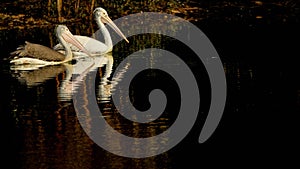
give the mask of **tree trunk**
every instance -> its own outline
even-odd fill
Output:
[[[95,3],[95,0],[92,0],[91,4],[90,13],[90,17],[92,20],[93,16],[93,12]]]
[[[63,21],[62,14],[61,15],[62,7],[62,0],[57,0],[57,5],[58,17],[58,21],[61,22]]]
[[[76,4],[75,5],[75,14],[77,17],[78,13],[80,4],[80,0],[77,0]]]
[[[47,11],[47,16],[50,17],[51,5],[52,1],[50,0],[48,0]]]

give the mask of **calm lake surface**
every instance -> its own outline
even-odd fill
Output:
[[[273,164],[281,160],[285,156],[290,158],[290,151],[297,151],[292,148],[297,142],[295,138],[297,124],[293,116],[299,113],[300,96],[299,73],[299,24],[267,24],[258,22],[254,24],[246,24],[199,22],[195,23],[206,35],[215,47],[223,64],[227,82],[227,98],[225,110],[219,126],[211,138],[203,144],[198,144],[198,137],[204,122],[209,106],[210,91],[207,75],[201,62],[195,58],[194,54],[179,42],[171,38],[152,34],[140,35],[129,38],[130,44],[122,41],[117,44],[111,54],[99,57],[93,60],[89,58],[81,59],[74,63],[38,68],[34,70],[18,70],[18,67],[12,67],[7,60],[1,59],[1,98],[0,102],[1,120],[1,140],[5,156],[14,161],[9,168],[77,168],[160,168],[198,168],[208,165],[214,166],[221,162],[224,166],[238,166],[237,162],[248,165]],[[119,64],[129,55],[136,51],[151,47],[164,49],[174,52],[188,64],[195,76],[200,87],[202,115],[198,116],[196,123],[185,139],[171,150],[157,156],[140,159],[135,159],[117,156],[103,149],[93,142],[79,123],[74,104],[78,102],[82,103],[81,111],[86,119],[85,125],[89,126],[93,120],[86,108],[90,103],[85,97],[86,93],[94,93],[100,110],[108,123],[117,131],[130,137],[148,137],[156,135],[166,130],[175,120],[178,113],[178,88],[171,77],[161,72],[149,70],[138,75],[136,80],[132,83],[131,100],[126,100],[126,104],[132,102],[140,110],[149,108],[149,103],[145,104],[149,92],[155,88],[161,88],[167,95],[168,103],[163,115],[149,124],[143,124],[133,123],[120,116],[111,99],[111,95],[118,89],[118,84],[126,74],[126,66],[119,72],[114,72]],[[18,46],[23,44],[25,40],[51,47],[57,43],[53,26],[19,30],[17,29],[1,30],[0,54],[2,58],[7,58]],[[81,34],[89,36],[95,29],[81,29],[80,25],[71,25],[70,29],[73,34]],[[122,146],[122,140],[113,137],[112,133],[103,133],[113,141],[106,143],[121,150],[128,148]],[[70,91],[73,86],[80,97],[74,100]],[[157,62],[156,58],[149,58],[145,56],[145,64]]]

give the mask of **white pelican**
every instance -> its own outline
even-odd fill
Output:
[[[100,7],[99,7],[94,10],[94,17],[99,28],[99,29],[103,35],[104,39],[104,43],[103,43],[96,39],[90,37],[78,35],[74,35],[83,46],[93,55],[99,55],[107,53],[112,51],[113,46],[111,37],[109,32],[105,26],[105,22],[107,24],[123,38],[124,38],[127,43],[129,43],[129,42],[125,36],[113,22],[109,17],[106,10]],[[62,48],[61,44],[58,44],[52,49],[57,50],[61,50]],[[78,50],[78,48],[71,46],[72,51],[76,54],[77,54]]]
[[[12,56],[16,56],[9,62],[17,65],[22,64],[27,64],[48,65],[52,65],[64,63],[72,60],[73,56],[69,43],[74,45],[85,53],[89,55],[91,55],[89,53],[80,42],[76,39],[65,25],[58,25],[56,28],[56,36],[58,37],[59,41],[63,46],[65,50],[65,55],[45,46],[28,42],[26,41],[24,46],[18,47],[17,50],[11,53]]]

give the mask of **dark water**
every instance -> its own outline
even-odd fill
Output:
[[[201,62],[194,57],[192,53],[182,47],[181,43],[166,37],[151,34],[136,36],[129,39],[133,44],[128,45],[124,42],[117,43],[111,55],[105,56],[97,61],[86,60],[68,65],[62,65],[39,68],[35,70],[27,71],[12,70],[7,60],[1,60],[1,98],[0,102],[1,120],[1,138],[4,156],[13,161],[10,168],[129,168],[198,168],[208,165],[212,167],[218,165],[235,167],[268,165],[272,166],[279,163],[292,164],[296,162],[293,153],[299,152],[295,146],[299,143],[296,137],[298,132],[296,115],[300,112],[299,58],[299,24],[275,24],[257,23],[253,25],[243,24],[200,22],[195,23],[206,35],[214,45],[222,61],[227,81],[227,99],[224,114],[218,128],[209,140],[201,145],[197,140],[205,119],[208,107],[209,90],[206,73]],[[117,83],[122,80],[122,72],[115,78],[111,77],[116,68],[127,55],[137,50],[151,47],[157,47],[169,50],[179,55],[191,68],[195,73],[202,94],[201,109],[204,115],[198,117],[196,123],[184,140],[171,150],[157,156],[141,159],[134,159],[118,156],[108,152],[100,147],[91,140],[80,124],[74,107],[74,103],[69,91],[71,82],[76,83],[77,91],[82,97],[75,101],[82,102],[81,110],[86,113],[86,127],[93,122],[85,108],[90,104],[85,98],[87,92],[95,93],[98,105],[107,122],[116,130],[129,136],[140,137],[147,137],[159,134],[172,125],[178,112],[178,89],[170,77],[160,72],[152,71],[139,75],[134,83],[131,98],[138,109],[146,109],[149,105],[145,104],[143,95],[150,91],[152,86],[163,89],[171,100],[163,116],[147,125],[132,123],[120,117],[110,98],[110,94],[117,90]],[[2,30],[1,35],[1,57],[6,58],[12,51],[26,40],[50,46],[56,43],[52,28],[43,27],[26,30]],[[91,65],[94,61],[96,64],[91,67],[86,66],[80,75],[68,79],[73,66],[80,63]],[[123,150],[121,140],[112,137],[111,133],[105,133],[113,141],[106,143]],[[76,34],[90,34],[73,26],[70,30]],[[95,89],[92,88],[91,84],[95,84]],[[127,74],[124,67],[123,74]]]

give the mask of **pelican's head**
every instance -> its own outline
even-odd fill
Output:
[[[93,12],[95,16],[95,17],[99,17],[99,18],[107,16],[105,17],[108,17],[107,11],[104,9],[100,7],[97,8],[95,8],[95,10]]]
[[[101,27],[101,24],[107,23],[114,31],[117,31],[115,32],[121,36],[128,44],[129,42],[126,37],[113,22],[108,15],[106,10],[100,7],[99,7],[95,9],[93,13],[99,27]]]
[[[65,45],[64,41],[69,43],[75,46],[82,51],[88,55],[91,56],[87,49],[77,40],[69,30],[67,27],[68,26],[62,25],[58,25],[56,28],[56,34],[59,39],[61,43],[61,44]]]

